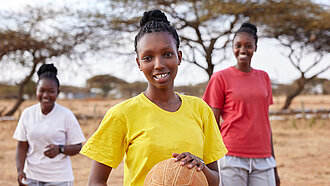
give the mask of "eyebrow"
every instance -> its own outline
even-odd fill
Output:
[[[172,47],[170,46],[168,46],[163,48],[162,47],[161,51],[165,51],[170,49],[171,51],[172,49]],[[143,53],[147,53],[152,52],[154,51],[151,49],[149,50],[142,50],[139,52]]]

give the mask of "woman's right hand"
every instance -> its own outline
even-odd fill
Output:
[[[19,172],[18,175],[17,180],[19,184],[19,186],[25,186],[27,185],[23,183],[23,179],[26,179],[26,176],[24,172],[22,171],[23,172]]]

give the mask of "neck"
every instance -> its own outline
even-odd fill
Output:
[[[151,101],[156,102],[161,102],[165,103],[169,102],[177,97],[173,89],[153,89],[149,87],[148,87],[144,93]]]
[[[242,65],[236,64],[234,67],[243,72],[250,72],[252,69],[252,67],[248,65]]]
[[[46,115],[51,112],[55,105],[55,102],[53,105],[49,107],[45,107],[41,106],[41,110],[44,115]]]
[[[172,87],[172,89],[167,89],[161,90],[163,89],[151,90],[149,86],[146,91],[144,93],[147,98],[155,104],[162,109],[170,112],[174,112],[178,110],[180,107],[182,102],[179,96],[175,94],[175,93]]]

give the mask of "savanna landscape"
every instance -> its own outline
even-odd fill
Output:
[[[293,115],[287,115],[280,120],[271,120],[275,152],[279,173],[281,180],[281,185],[286,186],[323,186],[330,185],[330,121],[329,112],[322,115],[327,117],[323,119],[321,114],[316,117],[311,117],[307,115],[303,118]],[[12,137],[20,114],[24,108],[37,102],[35,101],[25,101],[12,118],[1,118],[0,123],[0,145],[1,149],[0,154],[0,185],[9,186],[17,185],[16,178],[15,154],[16,142]],[[83,100],[58,100],[59,103],[72,110],[78,118],[83,131],[87,140],[97,128],[106,110],[121,100],[85,99]],[[302,95],[295,98],[290,108],[293,109],[298,109],[302,107],[310,109],[321,109],[330,110],[330,95],[306,96]],[[71,158],[72,160],[74,174],[75,178],[74,185],[79,186],[86,185],[92,160],[79,154]],[[118,168],[111,173],[108,185],[123,185],[123,165],[121,164]],[[284,97],[274,97],[274,104],[270,108],[271,111],[279,111],[284,101]],[[6,107],[10,108],[14,104],[14,100],[0,100],[0,109]]]

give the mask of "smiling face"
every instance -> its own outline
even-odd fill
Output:
[[[250,34],[245,32],[239,32],[235,37],[233,43],[233,51],[235,56],[237,60],[237,66],[243,68],[250,68],[251,66],[251,60],[253,55],[257,48],[254,37]]]
[[[45,78],[38,81],[36,93],[37,98],[41,105],[41,109],[43,114],[48,114],[53,108],[56,100],[59,93],[58,85],[57,85],[56,81],[52,79]]]
[[[151,88],[159,88],[157,89],[172,88],[173,90],[174,80],[177,74],[178,66],[181,62],[182,56],[182,52],[177,49],[175,41],[173,37],[166,32],[153,32],[145,34],[138,42],[137,45],[137,56],[136,60],[138,65],[140,69],[144,74],[148,81],[148,87]]]

